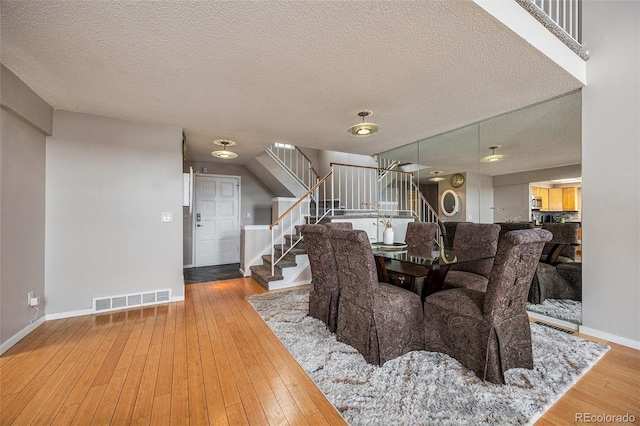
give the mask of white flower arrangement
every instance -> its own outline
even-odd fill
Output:
[[[382,213],[377,206],[370,202],[362,202],[361,204],[375,210],[378,215],[379,219],[379,222],[385,226],[387,228],[394,228],[393,224],[392,223],[392,215],[387,213]],[[376,224],[374,221],[374,225]]]
[[[495,206],[490,209],[494,210],[503,218],[504,222],[508,223],[512,223],[517,222],[522,218],[525,212],[526,209],[527,211],[529,206],[530,205],[526,204],[525,205],[521,210],[518,215],[511,219],[506,209],[502,208],[495,207]]]

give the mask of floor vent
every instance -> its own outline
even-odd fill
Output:
[[[95,313],[144,306],[166,303],[171,300],[171,290],[169,289],[149,292],[112,296],[93,299],[92,310]]]
[[[564,328],[549,324],[537,321],[535,321],[535,324],[541,325],[547,327],[563,332],[568,334],[572,334],[576,333],[572,330],[569,330]]]

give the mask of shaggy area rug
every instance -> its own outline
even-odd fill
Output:
[[[337,341],[322,322],[308,316],[308,288],[303,288],[251,296],[247,299],[350,425],[471,425],[486,424],[515,425],[532,423],[604,355],[609,346],[592,342],[540,325],[532,324],[534,370],[512,369],[507,372],[507,385],[501,386],[482,381],[453,358],[443,354],[423,351],[414,351],[386,363],[381,367],[368,364],[360,354],[350,346]]]
[[[545,315],[551,317],[567,321],[576,324],[581,324],[582,309],[581,302],[567,299],[547,299],[541,304],[535,304],[527,303],[527,310],[533,312]]]

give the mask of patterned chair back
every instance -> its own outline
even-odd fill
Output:
[[[459,223],[457,227],[453,248],[459,260],[463,260],[466,258],[476,258],[495,255],[498,244],[500,225],[496,224]],[[485,260],[452,265],[450,270],[470,272],[488,278],[491,272],[493,263],[493,259],[487,259]]]
[[[542,228],[551,232],[553,236],[552,240],[544,246],[542,254],[544,255],[548,255],[556,243],[571,244],[578,244],[578,233],[579,223],[543,223]],[[574,261],[576,260],[577,247],[573,245],[566,245],[559,255],[570,259]]]
[[[503,236],[503,235],[510,231],[516,230],[527,229],[534,229],[534,222],[504,222],[502,223],[498,223],[500,226],[499,241]]]
[[[326,226],[321,224],[308,224],[297,227],[303,237],[307,252],[312,276],[311,287],[309,299],[309,315],[323,321],[332,332],[336,329],[337,321],[337,312],[339,296],[339,288],[336,270],[336,264],[331,244],[328,238],[328,230]]]
[[[329,236],[333,249],[336,263],[338,280],[341,298],[345,298],[362,309],[372,311],[378,281],[376,265],[372,250],[370,241],[366,232],[362,230],[334,230],[329,231]]]
[[[550,241],[552,237],[551,232],[544,230],[518,230],[507,232],[500,241],[494,261],[484,300],[483,309],[485,318],[494,323],[498,323],[514,316],[526,314],[526,302],[529,289],[534,274],[545,242]]]
[[[410,222],[407,226],[405,241],[407,245],[407,252],[409,256],[425,258],[431,258],[438,227],[437,223],[431,222]]]
[[[353,226],[351,222],[328,222],[324,224],[328,229],[343,229],[348,230],[353,229]]]

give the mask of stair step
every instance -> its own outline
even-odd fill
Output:
[[[271,275],[271,270],[270,266],[262,265],[255,266],[251,266],[250,269],[252,273],[252,278],[261,285],[267,289],[269,289],[269,282],[282,280],[285,278],[281,275]],[[275,272],[277,273],[278,269],[276,268]]]
[[[302,236],[298,234],[293,234],[295,235],[285,235],[284,238],[287,244],[291,245],[292,244],[302,239]]]
[[[279,268],[286,268],[298,266],[296,262],[289,259],[286,257],[290,255],[288,254],[276,264],[276,269]],[[263,255],[262,257],[263,261],[263,265],[270,267],[271,263],[271,255]]]
[[[302,255],[307,253],[306,248],[305,246],[300,247],[300,244],[290,250],[288,254],[286,255],[291,261],[295,261],[295,255]],[[275,252],[278,257],[282,255],[282,249],[280,245],[275,245],[274,248]],[[289,248],[288,246],[284,246],[285,250]]]

